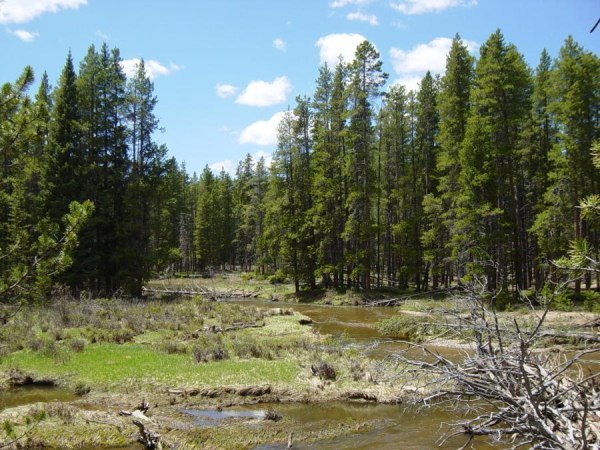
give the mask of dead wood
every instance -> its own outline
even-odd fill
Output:
[[[484,281],[479,285],[470,285],[465,293],[472,305],[470,320],[462,320],[461,325],[473,334],[475,354],[465,354],[463,362],[453,362],[422,345],[412,343],[412,349],[419,348],[425,357],[416,360],[400,353],[396,359],[406,364],[405,375],[414,375],[416,384],[430,395],[423,401],[427,405],[471,405],[472,418],[452,424],[451,429],[441,440],[441,445],[451,437],[463,434],[468,436],[467,447],[475,436],[488,436],[494,440],[511,443],[512,448],[577,449],[598,448],[600,444],[600,373],[588,373],[578,365],[584,354],[600,351],[596,349],[583,350],[574,355],[565,355],[535,351],[536,345],[543,336],[571,335],[575,333],[559,333],[543,330],[543,324],[547,314],[547,309],[532,329],[522,329],[515,317],[512,326],[500,326],[496,313],[488,307],[492,302],[483,300],[486,293],[478,286],[486,286]]]
[[[141,421],[137,420],[133,420],[133,424],[137,426],[139,430],[140,434],[138,441],[143,445],[145,450],[162,450],[161,435],[154,431],[147,429],[145,425]]]

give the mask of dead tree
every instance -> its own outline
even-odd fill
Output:
[[[424,400],[425,405],[463,404],[469,406],[471,418],[451,424],[450,429],[440,440],[441,445],[452,437],[463,434],[468,437],[463,449],[471,444],[474,436],[488,436],[493,440],[511,444],[513,448],[560,449],[599,449],[600,442],[600,373],[586,371],[579,364],[581,357],[592,352],[599,352],[598,348],[583,350],[571,355],[540,351],[535,349],[543,334],[542,330],[548,309],[544,310],[536,324],[525,331],[515,318],[510,325],[500,325],[498,317],[492,307],[494,298],[485,300],[482,290],[470,286],[465,295],[472,308],[470,317],[464,321],[464,327],[473,335],[473,353],[466,353],[463,361],[459,363],[451,361],[423,345],[416,345],[426,356],[418,361],[401,354],[396,357],[407,365],[406,373],[413,373],[428,396]]]

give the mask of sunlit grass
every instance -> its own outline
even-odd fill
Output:
[[[129,344],[121,345],[104,343],[106,344],[90,344],[82,353],[73,353],[68,360],[61,364],[57,364],[54,359],[39,352],[27,351],[16,352],[3,358],[0,367],[4,370],[12,367],[50,377],[71,377],[91,384],[105,386],[117,386],[125,381],[139,381],[145,383],[154,382],[171,386],[182,385],[214,385],[276,383],[287,383],[293,381],[298,371],[297,365],[290,360],[266,361],[261,359],[216,361],[205,364],[195,363],[189,354],[166,354],[140,344]]]

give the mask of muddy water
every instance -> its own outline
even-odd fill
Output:
[[[444,424],[461,419],[461,413],[457,411],[450,412],[439,409],[419,409],[415,407],[348,403],[337,403],[324,405],[307,405],[303,404],[281,405],[271,405],[281,415],[303,423],[308,430],[326,427],[328,422],[368,420],[376,424],[372,432],[347,436],[328,442],[323,441],[309,444],[295,443],[293,448],[302,449],[351,449],[355,450],[378,449],[384,450],[401,449],[421,449],[436,448],[438,439],[445,431]],[[351,344],[364,350],[366,356],[375,359],[382,359],[401,351],[407,351],[409,346],[406,342],[387,338],[379,334],[375,326],[378,321],[401,314],[396,308],[379,307],[367,308],[363,307],[296,304],[286,304],[281,307],[292,309],[313,319],[312,327],[320,333],[327,335],[344,335]],[[465,351],[444,347],[431,347],[429,349],[458,362],[464,357]],[[452,439],[439,448],[459,448],[466,442],[463,435]],[[254,407],[264,411],[269,409],[269,405],[262,405],[228,412],[232,415],[245,414]],[[242,301],[258,307],[277,307],[277,304],[258,300]],[[478,449],[499,448],[490,446],[488,442],[480,440],[473,445]],[[263,450],[287,448],[283,443],[257,447]],[[416,350],[408,350],[408,356],[416,358],[424,357]]]
[[[355,346],[364,350],[365,355],[374,359],[382,359],[401,351],[406,351],[410,346],[403,341],[382,336],[376,329],[376,322],[402,314],[397,308],[389,307],[370,307],[336,306],[295,303],[292,304],[280,304],[283,309],[291,309],[312,319],[314,329],[324,335],[343,335]],[[428,348],[453,361],[459,361],[464,357],[465,351],[447,347],[428,346]],[[265,308],[280,307],[277,303],[256,299],[235,301],[242,304]],[[409,350],[408,357],[423,357],[415,350]]]
[[[66,402],[75,400],[77,397],[72,392],[55,387],[41,386],[27,386],[14,388],[4,391],[0,391],[0,410],[40,402],[64,401]]]
[[[237,418],[254,423],[259,426],[267,410],[274,409],[286,420],[302,423],[305,432],[316,431],[342,423],[347,424],[369,422],[372,429],[368,433],[348,435],[334,440],[311,443],[294,443],[293,448],[299,449],[421,449],[436,447],[436,437],[445,432],[444,422],[460,419],[460,414],[447,412],[440,410],[422,410],[412,407],[407,408],[396,405],[376,405],[360,403],[339,403],[320,405],[294,404],[268,404],[231,408],[223,411],[203,410],[185,410],[187,414],[193,415],[198,426],[207,427],[223,426],[230,418]],[[439,448],[457,448],[465,443],[465,437],[457,437],[449,441]],[[287,447],[287,442],[257,446],[260,450],[283,449]],[[488,445],[482,439],[473,444],[479,449],[495,448]]]

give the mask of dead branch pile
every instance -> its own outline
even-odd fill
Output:
[[[535,343],[544,334],[541,329],[546,316],[545,312],[533,330],[523,331],[515,318],[512,327],[500,327],[495,313],[489,310],[479,294],[469,292],[473,307],[470,320],[465,322],[473,332],[476,350],[473,355],[466,355],[462,363],[453,362],[422,346],[416,345],[428,356],[420,360],[410,359],[404,355],[397,355],[401,361],[409,364],[409,370],[422,380],[424,369],[430,375],[425,387],[432,393],[426,400],[427,405],[460,402],[472,406],[472,418],[452,424],[452,429],[441,438],[442,443],[455,436],[465,434],[468,438],[465,448],[475,436],[488,436],[497,441],[508,442],[515,448],[558,449],[599,449],[600,442],[600,375],[594,366],[594,372],[584,370],[580,364],[583,355],[600,351],[596,349],[590,349],[568,356],[547,352],[532,351]]]

